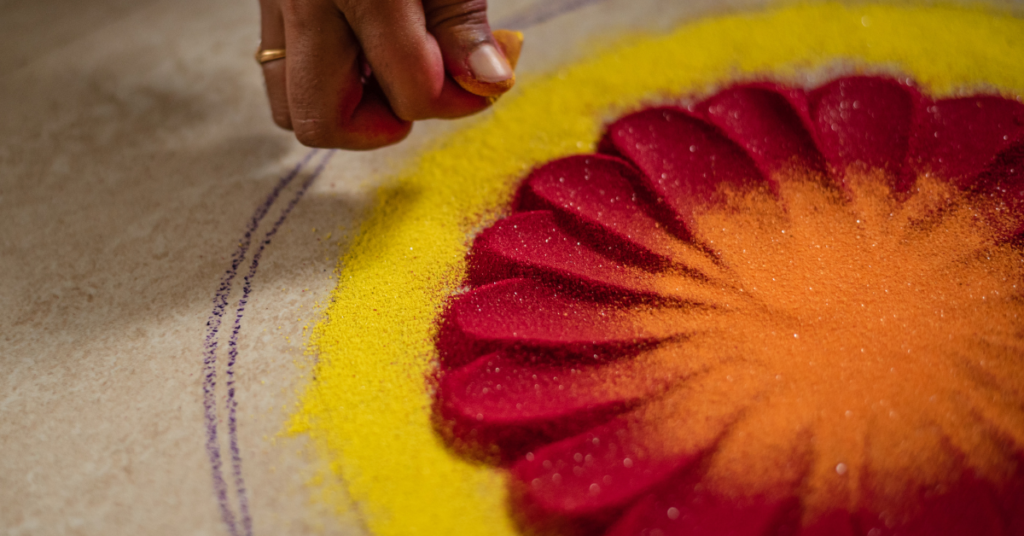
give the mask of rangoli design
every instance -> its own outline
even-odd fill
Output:
[[[810,91],[763,83],[734,86],[690,107],[654,107],[627,115],[609,125],[596,153],[559,159],[534,169],[517,192],[514,213],[478,235],[469,254],[468,291],[454,297],[441,329],[438,410],[460,450],[509,466],[517,511],[530,527],[549,525],[617,536],[647,534],[1009,534],[1024,531],[1024,478],[1019,469],[1024,446],[1024,254],[1018,237],[1024,226],[1024,104],[994,95],[929,100],[908,83],[885,77],[846,77]]]
[[[983,8],[821,3],[742,12],[692,21],[667,34],[635,37],[514,88],[493,109],[432,145],[384,188],[339,262],[337,287],[310,339],[316,366],[288,428],[307,435],[326,461],[314,495],[349,512],[374,536],[565,534],[1012,534],[1024,532],[1024,477],[1019,470],[1024,433],[1019,290],[1022,274],[1024,20]]]

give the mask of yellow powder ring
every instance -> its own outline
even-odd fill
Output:
[[[319,356],[315,381],[309,386],[292,421],[292,431],[309,433],[337,476],[343,478],[373,534],[512,534],[516,531],[506,508],[504,476],[499,470],[474,465],[450,453],[431,425],[431,399],[427,377],[433,368],[435,321],[446,296],[461,283],[469,230],[504,209],[519,179],[532,167],[552,159],[593,150],[606,118],[663,96],[702,93],[733,80],[767,75],[782,80],[842,62],[864,69],[903,73],[932,95],[946,95],[963,89],[996,88],[1007,97],[1024,96],[1024,20],[978,8],[863,6],[824,4],[710,19],[688,25],[669,35],[638,40],[544,78],[529,81],[488,117],[436,145],[378,196],[378,204],[340,264],[340,280],[323,322],[316,329],[311,344]]]

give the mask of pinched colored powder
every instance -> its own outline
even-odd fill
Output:
[[[504,472],[461,459],[450,451],[433,427],[429,376],[434,369],[436,320],[448,295],[462,283],[469,231],[505,209],[520,178],[539,163],[594,149],[604,120],[646,100],[704,92],[733,79],[762,76],[789,81],[841,59],[861,67],[903,72],[933,94],[947,94],[963,88],[996,87],[1010,96],[1024,93],[1024,21],[978,9],[822,4],[711,19],[686,26],[667,36],[640,39],[546,78],[528,81],[485,119],[441,142],[380,194],[378,204],[340,264],[339,285],[311,344],[320,357],[314,377],[291,424],[292,431],[308,433],[348,488],[373,534],[513,534],[516,528],[508,515]],[[964,227],[966,215],[955,211],[937,220],[908,247],[886,232],[886,198],[868,189],[855,189],[865,220],[848,222],[853,212],[829,201],[827,194],[805,184],[782,191],[799,205],[800,198],[833,208],[829,225],[865,230],[854,242],[830,236],[814,211],[789,222],[794,238],[763,239],[783,218],[754,197],[733,200],[756,207],[743,234],[724,234],[718,239],[752,268],[730,284],[769,297],[780,307],[795,312],[788,320],[750,310],[752,321],[739,339],[774,375],[781,391],[799,399],[801,384],[822,365],[838,368],[837,382],[853,382],[854,390],[836,398],[809,391],[822,411],[814,419],[850,419],[852,431],[873,414],[891,419],[876,425],[914,427],[921,423],[899,421],[910,413],[936,415],[944,429],[960,426],[958,414],[945,408],[929,409],[926,386],[959,387],[955,378],[935,376],[917,356],[945,336],[948,349],[969,343],[961,335],[982,325],[998,336],[1016,310],[987,297],[1007,290],[997,274],[1015,275],[1014,252],[990,246],[988,258],[967,260],[942,282],[902,272],[883,261],[896,255],[912,268],[943,261],[950,235],[983,246],[988,237]],[[842,437],[834,437],[829,452],[838,462],[821,461],[814,474],[857,473],[869,451],[849,450]],[[968,465],[986,475],[997,475],[1006,468],[993,451],[965,430],[952,436],[978,455]],[[811,277],[816,261],[840,266],[866,251],[879,257],[868,266],[853,265],[851,279]],[[794,364],[773,358],[813,341],[821,346],[821,358]],[[943,459],[924,459],[909,477],[928,484],[942,479]],[[727,457],[745,455],[743,442],[717,452],[723,461],[708,476],[729,481]],[[844,377],[844,363],[861,349],[880,358]],[[781,414],[768,413],[751,424],[751,434],[779,429]],[[882,453],[921,446],[934,438],[923,433],[907,444],[882,446]],[[775,287],[766,280],[784,269],[788,258],[798,266]],[[809,496],[835,499],[824,475]],[[857,348],[852,342],[867,329],[885,335]],[[993,424],[1001,422],[1000,407],[977,402]],[[950,320],[929,296],[941,294],[951,300]],[[711,237],[719,224],[713,211],[699,220]],[[909,348],[909,357],[900,363],[916,372],[897,370],[892,357]],[[1003,367],[1006,361],[998,353],[982,367]],[[917,333],[903,333],[912,318]],[[738,368],[732,381],[748,381]],[[928,186],[939,200],[942,188]],[[840,314],[850,318],[849,325],[836,320]],[[735,386],[730,392],[752,392]]]

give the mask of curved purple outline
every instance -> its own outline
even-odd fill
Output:
[[[227,498],[227,486],[222,474],[220,449],[217,443],[218,429],[215,398],[216,376],[216,355],[218,344],[217,337],[224,313],[227,306],[233,281],[237,273],[238,268],[244,259],[251,244],[252,237],[260,223],[280,194],[296,177],[317,151],[314,149],[308,153],[289,173],[280,179],[266,199],[255,210],[233,255],[231,264],[222,277],[218,289],[213,298],[213,309],[207,321],[207,331],[204,346],[204,376],[203,391],[204,419],[207,431],[206,446],[211,465],[214,488],[223,518],[232,536],[239,535],[235,520]]]
[[[238,339],[245,308],[252,291],[253,284],[262,254],[286,219],[313,182],[323,171],[335,151],[326,152],[315,169],[305,180],[282,211],[278,218],[264,236],[253,256],[248,274],[244,278],[243,294],[237,305],[234,325],[229,341],[228,363],[226,369],[227,382],[226,380],[227,393],[226,408],[228,412],[229,442],[232,459],[232,471],[239,498],[239,509],[242,520],[243,532],[246,536],[252,536],[252,525],[242,472],[240,451],[237,438],[237,402],[235,398],[235,366],[238,354]]]

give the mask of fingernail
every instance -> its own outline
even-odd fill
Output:
[[[473,74],[474,78],[482,82],[491,83],[501,82],[507,80],[513,76],[513,72],[508,62],[502,54],[491,43],[484,43],[471,53],[468,59],[469,67]]]
[[[516,68],[517,63],[524,41],[524,33],[516,31],[500,29],[492,31],[492,34],[505,56],[512,69]]]

